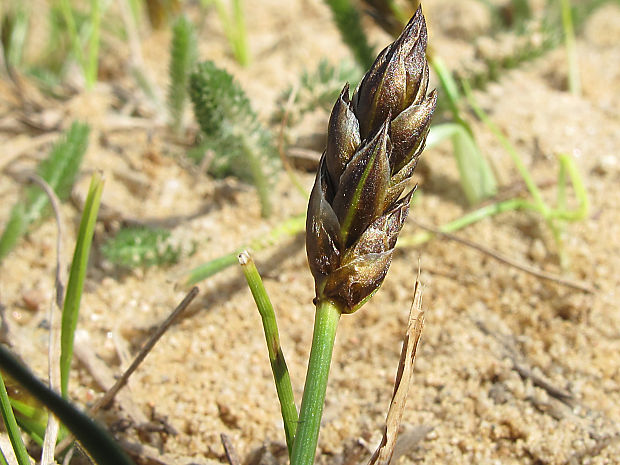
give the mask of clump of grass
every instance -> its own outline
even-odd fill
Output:
[[[243,66],[249,66],[251,59],[247,36],[247,32],[245,22],[245,17],[242,0],[230,0],[230,8],[227,8],[223,0],[201,0],[202,5],[206,7],[212,5],[214,5],[228,41],[231,47],[234,56],[238,63]]]
[[[36,172],[53,190],[61,201],[66,200],[69,196],[88,144],[88,138],[90,130],[88,125],[75,122],[59,141],[54,145],[48,158],[42,161],[38,167]],[[27,188],[23,197],[13,208],[7,225],[0,239],[0,261],[4,258],[14,247],[22,236],[27,232],[28,228],[48,213],[49,199],[39,187],[32,186]]]
[[[100,38],[100,26],[102,14],[102,6],[100,0],[90,0],[90,10],[87,21],[83,24],[84,30],[77,29],[76,14],[71,5],[70,0],[60,0],[59,6],[62,13],[72,46],[72,50],[82,70],[84,77],[87,89],[91,89],[97,80]],[[82,38],[86,34],[86,44]]]
[[[169,77],[168,105],[172,127],[178,133],[182,129],[183,115],[187,98],[187,88],[190,72],[196,61],[197,56],[196,39],[195,31],[192,23],[182,14],[175,22],[172,29],[172,37],[170,54]]]
[[[227,72],[218,68],[211,60],[199,64],[190,77],[189,91],[194,107],[194,113],[203,133],[203,147],[214,152],[214,157],[208,169],[216,177],[233,175],[256,186],[261,203],[261,212],[264,217],[269,216],[272,209],[270,195],[280,165],[280,161],[272,141],[271,133],[260,124],[248,98],[245,93]]]
[[[128,227],[122,229],[102,246],[102,252],[105,258],[116,265],[127,268],[162,266],[176,264],[184,253],[184,245],[173,239],[170,231],[160,228],[136,227]]]

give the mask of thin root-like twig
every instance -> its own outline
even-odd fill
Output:
[[[224,448],[226,457],[228,461],[229,465],[240,465],[241,463],[234,447],[229,437],[225,433],[221,433],[220,436],[221,441]]]
[[[596,293],[596,289],[588,284],[571,280],[539,269],[527,264],[521,263],[500,253],[475,242],[469,240],[450,233],[446,233],[437,228],[422,224],[413,218],[412,221],[421,228],[433,233],[464,245],[480,252],[500,262],[542,279],[548,280],[557,284],[581,291],[587,293]]]
[[[29,174],[28,180],[38,185],[48,197],[55,217],[57,228],[56,246],[55,301],[50,302],[48,318],[50,328],[49,332],[48,355],[48,375],[50,388],[60,391],[60,374],[58,369],[60,362],[60,327],[59,320],[55,316],[56,308],[62,313],[64,297],[65,267],[63,261],[62,245],[63,231],[60,209],[60,202],[54,191],[45,180],[35,174]],[[54,463],[54,447],[58,438],[59,425],[58,418],[49,414],[42,448],[41,463],[45,465]]]

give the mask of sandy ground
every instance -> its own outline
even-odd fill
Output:
[[[350,458],[357,447],[373,449],[379,440],[390,397],[418,265],[422,268],[426,323],[404,419],[401,463],[506,464],[620,464],[620,314],[617,303],[620,281],[620,162],[617,151],[620,143],[620,7],[609,4],[591,16],[577,42],[583,87],[582,96],[573,96],[566,91],[565,51],[561,48],[506,75],[476,95],[482,105],[517,148],[550,202],[556,194],[557,153],[575,156],[590,196],[589,218],[567,227],[564,239],[569,266],[561,270],[554,243],[541,217],[523,212],[505,213],[459,231],[458,236],[481,243],[518,261],[595,287],[591,295],[534,277],[444,237],[398,253],[381,291],[359,313],[341,318],[319,445],[319,463],[359,463]],[[275,215],[262,221],[255,192],[234,180],[216,181],[198,172],[182,157],[192,136],[181,142],[162,126],[162,112],[148,107],[125,69],[128,50],[110,43],[102,48],[102,80],[93,91],[60,102],[27,90],[42,106],[26,115],[44,125],[67,127],[75,117],[92,124],[91,141],[74,197],[83,197],[91,171],[101,169],[107,178],[102,202],[112,218],[98,224],[80,317],[80,347],[96,355],[116,375],[152,330],[182,298],[187,290],[179,284],[184,272],[269,231],[276,223],[306,209],[306,200],[283,175],[277,187]],[[285,439],[258,314],[239,269],[232,268],[200,284],[200,295],[133,376],[125,393],[125,409],[116,405],[101,417],[121,438],[151,447],[150,454],[162,453],[166,463],[224,463],[220,434],[227,433],[242,458],[266,444],[277,456]],[[200,37],[200,57],[216,60],[239,78],[263,120],[268,121],[280,93],[323,56],[334,63],[348,56],[322,2],[246,2],[253,63],[245,70],[232,61],[215,14],[208,15]],[[52,294],[55,257],[55,223],[49,219],[27,236],[0,266],[0,300],[9,342],[38,374],[46,373],[47,332],[44,323]],[[298,402],[301,398],[313,318],[313,286],[300,235],[258,253],[255,257],[277,311],[281,337]],[[196,243],[196,253],[173,267],[126,272],[106,263],[96,248],[116,231],[123,217],[171,227],[175,236]],[[39,141],[5,164],[0,182],[0,225],[5,222],[21,187],[10,174],[30,167],[48,151],[47,131],[29,130],[12,83],[0,81],[0,143],[6,158],[21,145]],[[476,38],[490,23],[479,2],[424,1],[432,47],[454,69],[474,57]],[[449,142],[424,153],[426,165],[410,214],[422,224],[440,225],[469,211],[460,190]],[[145,64],[162,91],[166,88],[169,32],[141,31]],[[512,185],[519,179],[509,158],[487,128],[471,119],[482,151],[494,162],[502,185]],[[101,390],[87,367],[76,361],[70,388],[72,397],[82,405],[94,402]],[[65,260],[72,250],[79,213],[73,202],[63,205]],[[120,125],[118,88],[126,89],[138,108],[146,108],[126,126]],[[292,130],[320,141],[328,115],[322,112],[312,124]],[[386,45],[390,38],[368,22],[371,40]],[[310,188],[314,174],[299,172],[303,184]],[[418,229],[409,221],[401,236],[413,235]],[[321,151],[321,141],[304,148]]]

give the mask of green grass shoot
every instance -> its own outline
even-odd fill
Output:
[[[174,24],[172,30],[172,37],[170,54],[169,75],[168,105],[172,127],[178,133],[182,130],[183,115],[187,98],[187,86],[190,72],[196,61],[197,56],[196,37],[195,31],[191,22],[182,14]]]
[[[11,444],[19,465],[30,465],[31,463],[29,456],[27,452],[21,436],[21,432],[17,424],[6,389],[5,383],[1,373],[0,374],[0,406],[5,425]]]
[[[563,32],[568,64],[568,87],[571,93],[575,95],[580,95],[581,91],[581,84],[578,60],[575,40],[575,36],[573,22],[570,0],[560,0],[560,4],[562,19]]]
[[[101,10],[101,4],[100,0],[90,0],[90,12],[87,21],[82,25],[84,29],[78,27],[76,19],[76,15],[71,5],[70,0],[60,0],[60,7],[66,26],[67,33],[69,34],[73,52],[82,70],[84,77],[87,89],[91,89],[97,81],[100,38]],[[88,37],[84,45],[82,38],[84,34]]]
[[[251,292],[261,317],[271,366],[283,420],[287,446],[290,454],[292,450],[295,433],[298,421],[298,414],[294,399],[290,376],[281,347],[275,312],[260,275],[253,260],[246,250],[239,254],[238,259]]]
[[[194,113],[203,133],[205,147],[213,151],[214,157],[208,169],[216,177],[232,175],[252,184],[256,187],[261,203],[261,213],[265,218],[271,214],[271,191],[280,168],[280,160],[273,144],[270,132],[260,124],[245,93],[227,72],[218,68],[211,60],[198,64],[196,71],[191,74],[189,90],[194,107]]]
[[[63,307],[61,329],[61,347],[60,364],[61,392],[63,397],[67,399],[69,378],[73,351],[74,334],[77,324],[79,310],[87,268],[90,250],[103,187],[103,178],[97,173],[93,175],[85,203],[70,271],[66,295]]]
[[[211,2],[204,2],[214,4],[225,34],[232,49],[234,57],[241,66],[248,66],[251,60],[245,23],[245,17],[242,0],[231,0],[231,5],[230,12],[225,5],[223,0],[211,0]]]
[[[589,209],[589,202],[585,186],[573,159],[564,153],[558,156],[560,165],[558,177],[558,198],[555,206],[550,206],[544,199],[532,176],[513,145],[483,110],[478,106],[468,82],[463,82],[463,87],[472,110],[494,135],[511,158],[534,201],[525,205],[528,209],[537,211],[544,219],[551,231],[558,250],[560,261],[563,267],[568,263],[564,252],[562,237],[565,222],[571,222],[583,220],[587,217]],[[574,192],[577,205],[574,209],[569,209],[567,205],[566,191],[568,179],[570,181]]]
[[[61,201],[66,200],[69,196],[88,144],[88,138],[90,130],[88,125],[80,123],[74,123],[67,133],[54,145],[48,158],[42,161],[37,169],[37,174],[48,183]],[[45,193],[37,186],[32,186],[27,188],[23,199],[18,201],[13,208],[8,222],[0,239],[0,261],[14,248],[22,236],[27,232],[28,228],[49,212],[49,200]]]

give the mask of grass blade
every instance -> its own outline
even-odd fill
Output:
[[[61,356],[60,361],[61,383],[61,390],[63,397],[67,398],[69,376],[73,350],[74,335],[77,324],[79,310],[90,250],[103,187],[103,180],[100,174],[93,175],[84,207],[67,287],[67,291],[63,309],[61,329]]]
[[[108,433],[90,418],[55,392],[47,387],[26,368],[18,362],[8,349],[4,345],[0,345],[0,367],[36,398],[50,409],[72,433],[84,448],[99,465],[135,465],[133,461],[124,453]]]
[[[289,456],[292,450],[295,433],[298,421],[298,414],[294,399],[290,377],[284,356],[281,348],[279,334],[274,310],[257,268],[248,252],[244,251],[239,254],[238,259],[260,314],[266,339],[270,362],[280,404]]]
[[[487,198],[494,196],[497,192],[497,183],[490,166],[482,155],[469,130],[458,122],[456,123],[445,123],[437,125],[431,127],[427,141],[427,148],[437,145],[440,141],[448,138],[452,140],[454,157],[460,174],[461,186],[470,204],[475,205]]]
[[[0,406],[5,425],[14,451],[19,465],[30,465],[30,459],[23,442],[19,428],[15,419],[2,375],[0,373]]]

